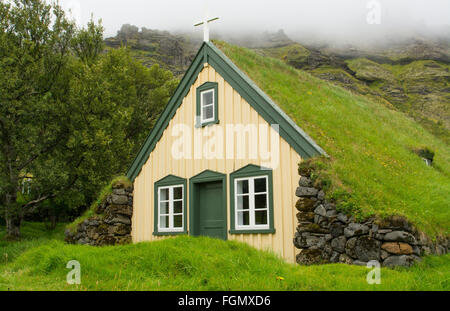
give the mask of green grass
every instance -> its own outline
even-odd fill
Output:
[[[18,242],[5,241],[6,230],[5,226],[0,226],[0,268],[4,265],[13,261],[21,254],[29,249],[37,247],[49,241],[57,240],[62,241],[64,238],[64,230],[65,224],[59,223],[54,230],[48,230],[43,223],[28,223],[26,222],[22,224],[21,231],[21,240]]]
[[[427,131],[415,121],[381,104],[320,80],[303,71],[297,70],[276,59],[265,57],[247,49],[229,45],[223,42],[214,43],[263,90],[304,130],[330,155],[332,160],[325,170],[331,181],[332,187],[329,195],[345,191],[351,194],[349,200],[352,205],[358,207],[365,216],[374,214],[382,216],[395,215],[405,216],[419,228],[432,236],[448,234],[450,222],[450,150],[448,146]],[[424,163],[412,150],[426,147],[436,153],[434,167],[427,167]]]
[[[15,249],[15,257],[7,263],[0,264],[0,290],[188,290],[450,290],[450,256],[434,257],[426,257],[424,261],[410,269],[381,269],[381,285],[369,285],[366,281],[367,274],[370,270],[364,267],[339,264],[306,267],[286,263],[272,253],[259,251],[245,244],[229,241],[224,241],[207,238],[193,238],[185,236],[154,242],[112,247],[98,247],[71,245],[64,244],[61,240],[61,225],[57,231],[46,232],[41,224],[26,223],[23,229],[26,237],[22,242],[5,242],[4,246],[11,250]],[[81,266],[81,285],[68,285],[65,277],[69,271],[66,266],[70,260],[78,260]]]

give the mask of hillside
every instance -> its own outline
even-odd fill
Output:
[[[448,206],[450,199],[450,151],[447,145],[432,135],[416,122],[378,102],[333,85],[314,77],[308,73],[294,68],[275,58],[265,57],[254,51],[220,42],[214,43],[264,91],[331,156],[331,160],[324,163],[322,180],[327,184],[332,183],[327,195],[342,202],[339,207],[349,209],[364,216],[376,214],[383,216],[395,214],[405,216],[423,230],[432,235],[447,234],[450,227],[450,212]],[[426,147],[435,152],[435,161],[430,168],[413,150]]]
[[[344,87],[354,92],[384,101],[386,105],[394,107],[412,117],[428,130],[448,144],[450,143],[450,50],[445,44],[441,46],[428,42],[414,42],[410,44],[404,43],[385,50],[376,49],[361,51],[350,48],[346,50],[339,50],[327,48],[316,49],[311,47],[307,48],[297,43],[276,48],[262,49],[257,50],[260,54],[280,59],[289,65],[306,71],[319,78]]]
[[[121,46],[126,46],[131,49],[131,54],[145,65],[150,67],[156,63],[165,69],[169,70],[180,79],[191,63],[201,43],[200,39],[194,39],[186,35],[173,35],[166,31],[153,30],[144,28],[140,30],[136,26],[125,24],[118,32],[117,36],[105,39],[105,43],[108,48],[117,48]]]
[[[67,245],[60,240],[58,231],[50,232],[43,230],[42,225],[27,223],[24,226],[25,237],[23,242],[3,242],[0,252],[0,258],[10,258],[7,262],[0,260],[0,290],[178,290],[182,291],[203,290],[251,290],[255,291],[276,290],[449,290],[449,255],[438,257],[426,257],[422,262],[407,270],[403,269],[393,270],[381,268],[381,285],[369,285],[366,280],[368,268],[341,264],[308,267],[288,264],[271,253],[259,251],[242,243],[204,238],[179,237],[155,242],[111,247],[98,247]],[[66,266],[70,260],[78,260],[81,266],[81,285],[67,285],[66,276],[69,271]],[[0,227],[0,240],[4,233]]]

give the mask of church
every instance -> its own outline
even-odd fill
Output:
[[[134,184],[132,230],[133,242],[151,241],[178,235],[205,236],[227,240],[241,241],[259,249],[272,251],[290,262],[295,262],[296,250],[293,239],[297,225],[295,205],[296,201],[295,190],[298,185],[298,164],[305,159],[326,153],[270,98],[214,44],[210,42],[207,26],[209,21],[205,20],[205,39],[193,61],[126,174]]]

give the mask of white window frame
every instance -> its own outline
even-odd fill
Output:
[[[205,90],[200,92],[200,114],[201,124],[203,124],[214,121],[216,112],[215,109],[215,89],[213,88],[211,89]],[[211,118],[207,119],[204,119],[204,113],[203,115],[204,108],[212,106],[213,110],[213,114]],[[212,93],[212,104],[210,104],[204,105],[203,98],[203,94],[205,94],[206,93]]]
[[[178,185],[164,186],[158,187],[158,204],[157,209],[158,213],[157,218],[158,216],[158,232],[167,233],[184,232],[185,223],[184,222],[184,214],[185,210],[184,201],[184,184]],[[161,202],[169,202],[169,214],[161,214]],[[169,224],[168,228],[161,228],[161,216],[169,216]],[[182,227],[178,228],[174,228],[174,216],[181,216],[182,220]],[[182,203],[182,212],[174,214],[174,202],[179,202],[180,200]],[[174,200],[174,188],[181,188],[182,198]],[[166,190],[167,188],[169,191],[169,196],[168,200],[161,200],[161,190]]]
[[[235,230],[263,230],[270,229],[270,220],[269,195],[269,180],[268,176],[256,176],[254,177],[250,177],[236,178],[234,181],[234,198],[235,202],[234,206],[235,218]],[[239,225],[238,217],[239,211],[243,212],[238,207],[238,196],[248,195],[249,199],[249,225]],[[255,225],[255,211],[267,211],[267,224],[263,225]],[[255,195],[259,194],[265,194],[267,202],[266,203],[266,208],[262,209],[255,209]],[[259,192],[255,193],[254,187],[255,183],[255,179],[266,179],[266,192]],[[238,181],[244,181],[247,180],[248,182],[249,191],[248,194],[238,194]]]

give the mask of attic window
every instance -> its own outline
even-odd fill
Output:
[[[212,124],[218,124],[218,84],[216,83],[208,82],[197,88],[197,111],[196,115],[197,123],[197,127],[203,127]]]

